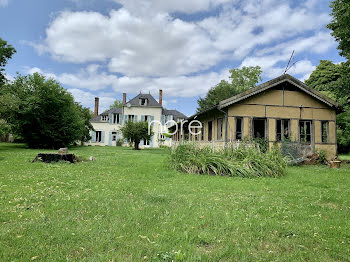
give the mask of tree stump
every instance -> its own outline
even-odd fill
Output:
[[[36,157],[32,162],[43,161],[41,162],[47,163],[63,161],[74,163],[78,161],[78,158],[73,154],[64,154],[46,153],[39,153]]]
[[[330,161],[330,167],[333,168],[340,168],[340,165],[341,161],[337,160],[333,160],[335,161]]]

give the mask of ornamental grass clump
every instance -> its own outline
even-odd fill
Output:
[[[277,147],[262,153],[259,148],[253,141],[249,143],[243,143],[237,147],[231,146],[221,150],[214,150],[208,147],[201,148],[191,143],[181,144],[171,150],[170,159],[170,163],[171,167],[179,171],[188,173],[203,174],[226,176],[251,177],[280,177],[285,175],[285,169],[287,165],[286,159],[281,155],[280,151]]]

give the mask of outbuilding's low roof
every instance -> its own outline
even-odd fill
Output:
[[[222,101],[218,105],[220,109],[224,108],[228,106],[243,100],[249,97],[260,93],[276,86],[284,82],[288,82],[292,84],[315,98],[331,107],[339,108],[339,105],[335,101],[314,89],[309,87],[305,84],[299,80],[287,74],[281,76],[264,83],[256,87],[247,90],[239,94]]]
[[[333,100],[320,92],[314,89],[309,87],[304,83],[288,74],[285,74],[266,82],[260,85],[242,92],[241,93],[231,97],[220,102],[216,105],[212,107],[205,110],[199,112],[189,117],[189,120],[195,118],[195,117],[216,109],[217,110],[221,110],[231,105],[239,102],[252,96],[256,95],[269,89],[273,88],[282,83],[287,82],[307,93],[312,96],[318,100],[339,111],[339,107],[338,103]]]

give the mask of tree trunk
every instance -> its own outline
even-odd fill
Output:
[[[140,141],[135,141],[134,144],[134,149],[136,150],[140,150],[139,147],[139,145]]]

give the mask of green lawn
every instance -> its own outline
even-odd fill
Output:
[[[166,167],[167,149],[135,151],[127,148],[95,147],[72,148],[71,152],[84,157],[95,156],[98,161],[73,164],[47,164],[30,162],[40,150],[29,150],[20,145],[0,144],[0,261],[193,261],[350,261],[350,167],[332,170],[327,167],[294,167],[288,169],[288,175],[280,179],[268,178],[249,179],[181,174]]]
[[[339,158],[342,160],[349,160],[350,162],[350,153],[346,154],[339,155]]]

